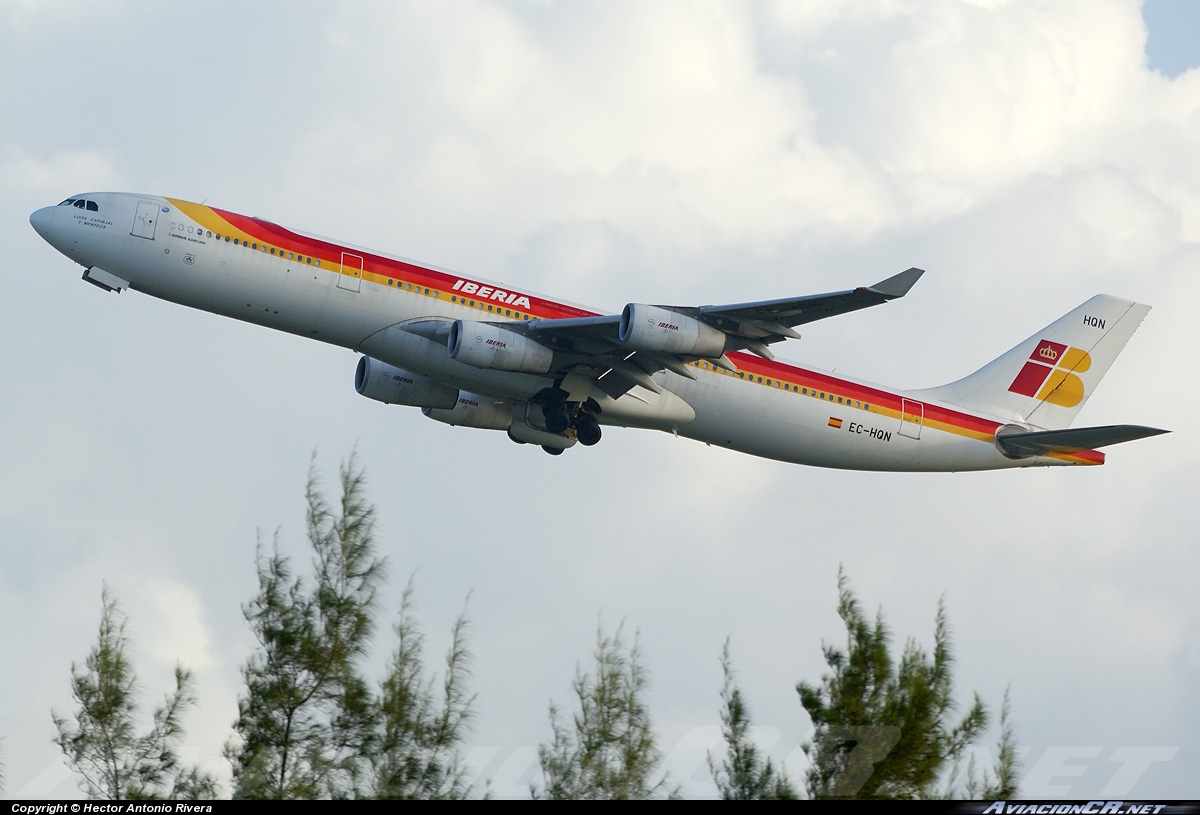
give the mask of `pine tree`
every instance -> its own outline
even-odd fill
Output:
[[[257,555],[259,593],[243,610],[261,648],[242,668],[247,690],[240,700],[234,740],[227,744],[226,753],[232,764],[235,798],[341,798],[354,796],[365,776],[377,719],[377,707],[359,666],[371,639],[377,588],[384,575],[384,562],[374,554],[375,511],[364,496],[364,473],[353,458],[340,468],[341,500],[338,514],[333,512],[320,492],[312,469],[306,491],[308,540],[313,552],[313,585],[294,575],[289,560],[279,552],[278,534],[271,555]]]
[[[977,777],[974,770],[974,756],[970,760],[965,787],[965,797],[969,799],[1002,800],[1018,797],[1018,784],[1017,773],[1019,766],[1014,729],[1010,719],[1010,694],[1007,688],[1003,698],[999,723],[1000,734],[997,741],[997,752],[996,761],[990,774],[985,768],[981,779]],[[953,790],[948,797],[953,797]]]
[[[708,761],[711,774],[722,800],[793,800],[798,797],[785,774],[774,768],[769,758],[761,758],[757,747],[749,737],[751,724],[749,714],[735,680],[728,638],[722,648],[721,663],[724,680],[721,695],[723,706],[721,713],[722,733],[725,744],[725,755],[719,767],[710,753]]]
[[[399,619],[394,629],[399,642],[387,674],[377,688],[363,677],[360,664],[370,645],[384,563],[375,553],[375,510],[365,497],[365,475],[353,457],[340,470],[342,497],[336,513],[328,507],[311,470],[306,491],[308,540],[313,552],[313,578],[307,581],[293,572],[290,561],[279,552],[278,535],[271,555],[258,554],[259,593],[243,611],[260,645],[242,670],[246,684],[233,739],[225,748],[233,767],[234,797],[288,799],[377,797],[411,799],[466,797],[470,787],[461,751],[472,717],[473,696],[467,689],[470,667],[465,613],[457,619],[439,695],[434,677],[427,678],[422,655],[424,640],[412,611],[412,582],[402,594]]]
[[[838,613],[848,629],[846,651],[826,644],[824,654],[831,673],[824,676],[820,686],[802,682],[796,685],[802,704],[812,720],[816,733],[804,748],[812,762],[805,778],[808,795],[814,798],[877,798],[908,799],[937,797],[939,782],[956,766],[972,742],[987,728],[988,712],[977,694],[963,718],[955,720],[952,673],[953,658],[944,604],[939,602],[935,620],[933,655],[926,654],[910,639],[897,665],[890,656],[890,633],[880,613],[869,623],[840,569]]]
[[[560,800],[648,799],[663,797],[677,797],[679,791],[660,772],[661,754],[655,744],[650,717],[644,698],[648,685],[638,640],[626,648],[620,626],[613,636],[606,636],[602,629],[598,631],[594,677],[578,671],[573,686],[579,707],[569,727],[561,722],[559,709],[552,703],[549,711],[553,736],[550,744],[540,746],[538,752],[542,776],[542,789],[532,789],[533,797]]]
[[[395,627],[398,643],[388,674],[382,685],[378,704],[380,728],[371,766],[373,777],[371,791],[375,798],[420,800],[466,798],[470,786],[460,750],[473,717],[472,704],[475,697],[465,689],[470,673],[470,656],[467,646],[467,623],[465,615],[460,615],[453,628],[439,700],[433,676],[426,680],[422,655],[424,639],[412,611],[412,585],[410,581],[402,596],[399,619]]]
[[[52,713],[57,733],[54,742],[62,749],[71,768],[82,776],[81,789],[92,799],[214,798],[218,787],[213,777],[197,768],[180,766],[177,747],[183,736],[181,719],[185,711],[195,704],[190,672],[178,665],[175,670],[175,689],[154,713],[152,729],[143,735],[137,735],[137,681],[128,657],[127,619],[118,608],[117,602],[105,586],[102,595],[102,611],[98,641],[86,658],[84,668],[72,663],[72,694],[79,706],[73,722]]]

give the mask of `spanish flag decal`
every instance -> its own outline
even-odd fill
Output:
[[[828,421],[828,426],[838,429],[842,428],[843,420],[835,417],[830,417]]]

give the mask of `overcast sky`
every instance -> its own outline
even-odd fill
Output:
[[[1200,592],[1196,352],[1200,275],[1200,22],[1196,4],[1128,0],[856,0],[803,3],[310,2],[197,4],[0,0],[0,241],[9,259],[0,314],[0,751],[9,796],[78,796],[55,746],[50,711],[73,712],[68,673],[95,641],[103,581],[127,610],[147,711],[162,697],[177,659],[196,671],[200,705],[188,718],[188,757],[228,777],[221,757],[252,639],[239,610],[256,589],[253,559],[259,529],[306,563],[302,495],[311,454],[331,491],[338,464],[356,445],[380,514],[381,550],[391,564],[376,663],[392,648],[387,630],[410,574],[435,665],[468,594],[478,703],[471,764],[498,797],[527,795],[551,700],[569,707],[572,674],[591,658],[597,625],[637,630],[652,679],[652,711],[669,772],[689,796],[712,795],[704,752],[719,745],[720,647],[728,636],[760,741],[799,778],[809,724],[793,688],[822,675],[821,643],[844,641],[835,606],[839,563],[867,609],[883,608],[899,649],[910,636],[929,648],[938,598],[944,597],[956,644],[959,699],[977,690],[995,710],[1010,686],[1027,797],[1200,798]],[[27,214],[79,191],[112,189],[179,196],[615,312],[627,301],[696,304],[775,298],[866,285],[914,265],[929,271],[905,300],[811,326],[779,356],[898,387],[935,386],[967,373],[1100,291],[1154,306],[1077,424],[1134,423],[1170,428],[1173,434],[1110,449],[1106,466],[948,475],[841,473],[770,462],[647,431],[607,430],[602,444],[554,458],[492,432],[447,427],[354,394],[355,354],[128,293],[103,294],[31,230]]]

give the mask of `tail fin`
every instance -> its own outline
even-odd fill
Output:
[[[1105,295],[1097,295],[971,375],[950,384],[922,391],[923,395],[1007,420],[1055,430],[1068,427],[1148,312],[1149,306]]]

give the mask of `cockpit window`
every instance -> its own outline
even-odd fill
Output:
[[[69,198],[61,202],[58,206],[71,206],[93,212],[98,212],[98,206],[96,202],[89,200],[73,198]]]

